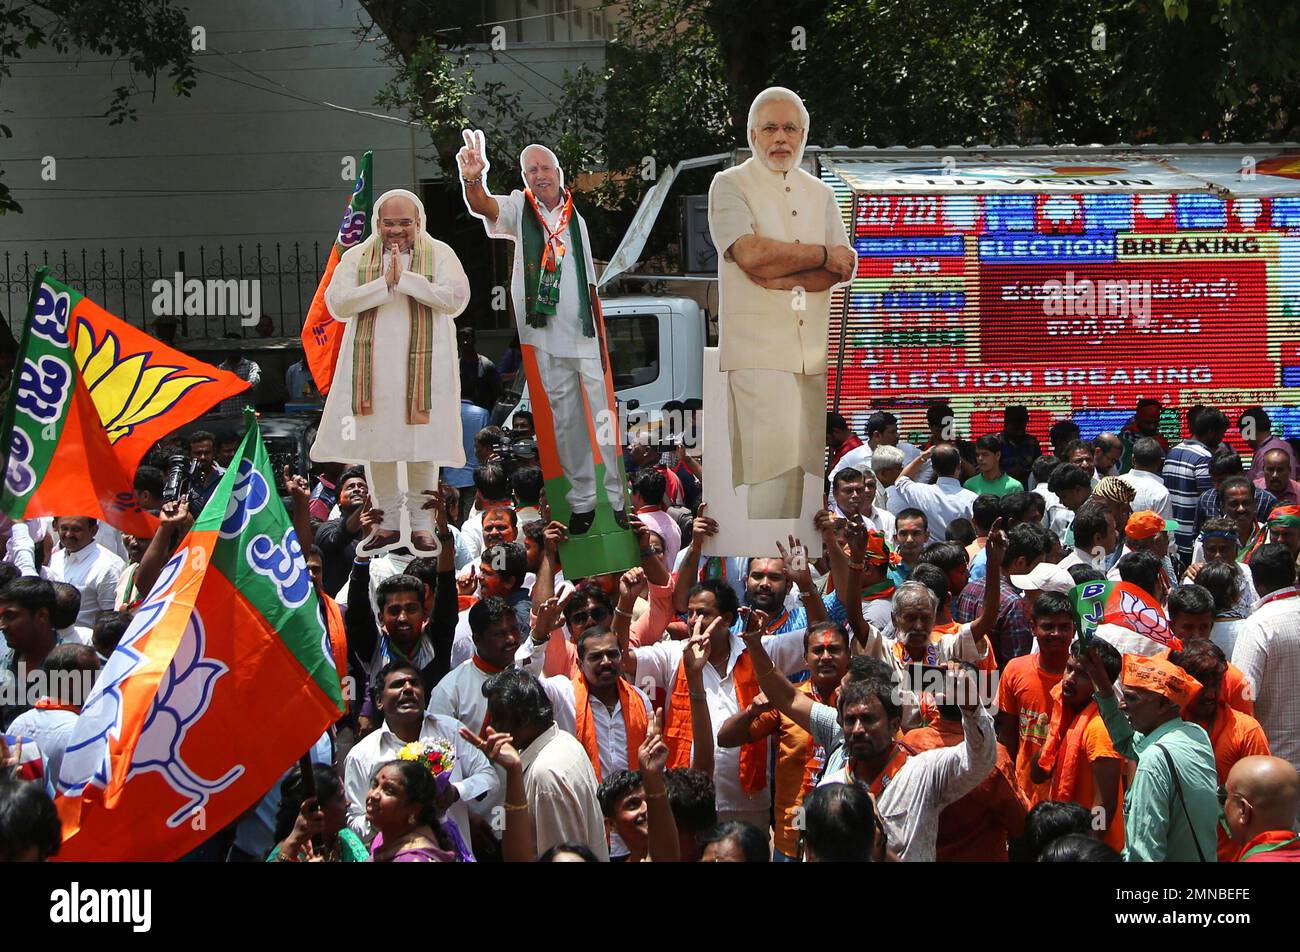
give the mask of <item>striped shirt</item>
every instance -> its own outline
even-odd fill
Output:
[[[1195,536],[1195,521],[1198,501],[1201,494],[1213,488],[1208,468],[1212,455],[1208,447],[1198,440],[1191,439],[1181,442],[1169,451],[1164,463],[1162,475],[1165,485],[1169,492],[1173,517],[1181,526],[1174,536],[1180,555],[1185,564],[1189,561]]]

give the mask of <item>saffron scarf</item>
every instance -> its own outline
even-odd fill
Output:
[[[647,718],[645,708],[640,697],[626,680],[619,678],[618,683],[618,695],[626,735],[628,770],[639,770],[638,750],[647,735]],[[589,691],[585,678],[579,673],[572,677],[575,703],[575,732],[591,761],[598,783],[603,779],[600,764],[599,749],[595,720],[591,713],[591,705]]]
[[[880,582],[864,587],[861,593],[861,600],[865,602],[888,599],[892,599],[895,592],[896,586],[892,579],[886,578]]]
[[[432,386],[432,354],[435,316],[432,307],[409,296],[409,335],[406,398],[406,424],[421,425],[429,422]],[[373,357],[378,308],[371,308],[359,314],[353,346],[352,387],[352,408],[355,415],[361,416],[373,414]],[[358,270],[358,284],[365,284],[377,279],[382,269],[383,244],[373,235],[362,248]],[[426,234],[418,233],[412,248],[410,269],[434,282],[434,243]]]
[[[530,327],[545,328],[550,317],[556,314],[561,267],[569,252],[560,237],[575,214],[571,192],[566,189],[559,223],[554,232],[548,228],[531,190],[525,189],[524,194],[529,206],[521,216],[522,253],[524,266],[525,320]],[[589,338],[596,336],[592,304],[588,288],[589,280],[585,265],[585,252],[581,234],[581,216],[569,231],[577,270],[578,309],[582,322],[582,334]],[[543,288],[543,276],[552,290]]]
[[[665,739],[670,749],[667,767],[690,767],[693,738],[690,703],[690,693],[683,659],[679,664],[671,694],[664,732]],[[740,750],[740,779],[742,787],[747,793],[753,794],[766,787],[768,748],[765,740],[744,744]],[[748,651],[742,651],[736,661],[732,671],[735,692],[739,708],[744,711],[760,692]]]
[[[874,797],[879,797],[884,791],[892,780],[916,751],[910,746],[899,740],[893,741],[894,751],[888,764],[866,789]],[[844,782],[851,785],[864,786],[857,777],[854,767],[855,761],[851,756],[845,759]]]
[[[1296,834],[1290,831],[1268,831],[1253,838],[1247,845],[1238,861],[1240,862],[1259,854],[1290,847],[1300,839]]]
[[[1038,765],[1052,775],[1051,798],[1058,801],[1073,802],[1076,792],[1076,781],[1084,734],[1090,722],[1099,712],[1095,700],[1090,700],[1087,706],[1075,713],[1067,724],[1065,717],[1061,685],[1059,681],[1050,691],[1053,703],[1048,736],[1039,754]]]
[[[825,767],[827,752],[823,746],[816,743],[811,734],[807,733],[806,757],[799,801],[813,790]],[[799,687],[815,701],[835,707],[838,696],[838,686],[831,694],[829,698],[823,699],[816,687],[811,680]],[[788,723],[794,723],[785,718]]]

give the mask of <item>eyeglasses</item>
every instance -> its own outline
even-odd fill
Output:
[[[582,609],[571,612],[568,616],[568,619],[571,624],[580,625],[590,622],[597,623],[609,616],[610,612],[602,607],[597,606],[589,609]]]
[[[793,123],[787,123],[779,126],[773,123],[768,123],[758,129],[759,133],[765,137],[770,138],[776,135],[777,131],[783,131],[788,137],[793,137],[799,134],[803,130],[799,126]]]

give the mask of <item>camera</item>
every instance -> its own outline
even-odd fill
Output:
[[[165,502],[173,502],[189,496],[192,482],[198,471],[198,462],[185,455],[177,454],[167,458],[164,472],[165,476],[161,499]]]

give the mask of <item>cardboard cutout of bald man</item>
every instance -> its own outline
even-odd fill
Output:
[[[520,171],[526,187],[495,197],[486,188],[487,163],[482,132],[465,130],[465,145],[458,154],[464,197],[470,212],[483,221],[487,235],[515,242],[511,291],[548,502],[555,518],[567,523],[571,540],[560,549],[566,577],[575,578],[627,569],[640,563],[639,547],[629,527],[621,438],[607,356],[589,237],[554,152],[542,145],[528,145],[520,155]]]
[[[808,116],[799,97],[789,90],[774,86],[760,93],[749,110],[748,137],[753,157],[714,176],[709,192],[708,212],[711,236],[719,254],[719,368],[725,378],[725,396],[710,405],[706,386],[705,460],[730,457],[730,481],[710,480],[704,484],[711,515],[730,527],[748,520],[792,520],[799,524],[788,529],[770,524],[757,530],[765,540],[803,529],[819,504],[824,467],[827,343],[831,289],[852,279],[857,261],[831,188],[799,167],[808,133]]]
[[[452,247],[429,236],[423,203],[411,191],[396,189],[384,193],[373,206],[376,226],[371,236],[342,256],[324,296],[331,315],[346,324],[337,369],[311,453],[312,460],[366,464],[372,508],[383,512],[382,521],[358,549],[366,555],[407,542],[420,553],[437,551],[431,511],[423,509],[423,490],[437,488],[438,466],[462,466],[465,462],[459,410],[459,373],[454,318],[465,310],[471,290],[464,270]],[[406,465],[406,490],[399,487],[399,462]]]

